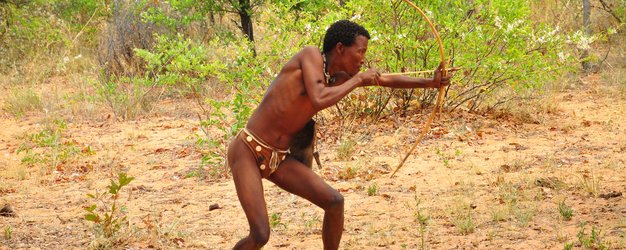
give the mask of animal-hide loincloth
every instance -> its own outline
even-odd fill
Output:
[[[321,163],[319,159],[319,153],[315,151],[316,141],[316,122],[311,119],[300,131],[295,134],[290,147],[290,156],[291,156],[302,163],[307,167],[312,168],[312,160],[315,159],[317,164],[320,169],[321,167]]]
[[[246,144],[253,154],[260,170],[262,178],[266,178],[272,174],[285,159],[290,152],[290,150],[282,150],[271,146],[256,136],[250,131],[245,128],[239,133],[238,137]]]

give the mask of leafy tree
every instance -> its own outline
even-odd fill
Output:
[[[234,13],[239,16],[239,20],[238,25],[242,32],[251,43],[254,44],[254,28],[252,19],[254,14],[254,10],[264,2],[263,0],[208,0],[208,6],[211,12],[216,12],[221,14]],[[256,54],[256,50],[253,44],[253,50],[255,56]]]

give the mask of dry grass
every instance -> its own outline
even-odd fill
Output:
[[[12,115],[17,118],[19,118],[28,113],[32,111],[42,111],[43,105],[42,98],[34,89],[30,88],[23,89],[17,88],[13,88],[4,102],[2,109],[6,112]]]

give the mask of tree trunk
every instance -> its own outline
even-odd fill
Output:
[[[241,23],[242,32],[246,35],[248,40],[252,43],[254,56],[256,56],[256,51],[254,43],[254,38],[253,25],[251,17],[251,11],[252,13],[250,2],[250,0],[239,0],[239,8],[238,13],[240,17]]]
[[[591,36],[590,21],[591,10],[590,1],[588,0],[583,0],[583,27],[585,35],[585,36],[589,37]],[[588,71],[591,69],[591,65],[589,61],[589,51],[588,49],[584,49],[581,57],[583,70]]]

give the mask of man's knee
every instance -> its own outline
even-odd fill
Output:
[[[328,202],[327,200],[327,206],[323,209],[339,209],[343,210],[344,204],[344,198],[339,192],[335,191],[330,195]]]
[[[264,227],[251,230],[250,236],[259,248],[265,245],[269,240],[270,234],[270,230],[269,225],[268,227]]]

